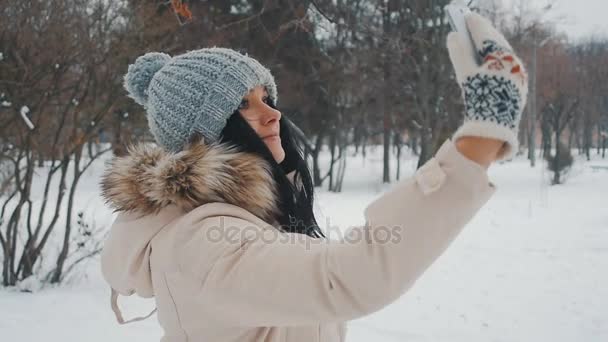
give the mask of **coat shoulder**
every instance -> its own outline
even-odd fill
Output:
[[[180,271],[189,273],[200,277],[212,266],[217,259],[223,256],[237,252],[245,242],[266,231],[272,229],[278,232],[276,228],[244,209],[237,206],[225,203],[210,203],[201,206],[183,215],[174,221],[160,234],[155,239],[156,251],[160,253],[171,251],[171,255],[167,255],[166,259],[161,257],[166,263],[170,263],[172,268],[177,267]]]

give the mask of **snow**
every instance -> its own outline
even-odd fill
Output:
[[[33,124],[27,116],[30,112],[30,111],[29,107],[26,106],[22,106],[20,110],[20,114],[22,118],[26,124],[30,129],[34,129],[34,125]]]
[[[555,186],[542,185],[550,176],[541,160],[533,170],[523,156],[518,156],[513,162],[492,165],[488,173],[498,189],[494,197],[475,217],[451,246],[402,298],[381,311],[350,323],[347,342],[387,341],[448,341],[452,342],[503,341],[600,342],[608,339],[608,206],[608,159],[602,160],[593,150],[591,163],[578,156],[566,184]],[[116,324],[109,303],[110,293],[99,272],[99,259],[92,259],[65,286],[41,288],[35,279],[11,289],[0,289],[0,332],[6,341],[130,341],[159,341],[162,332],[155,318],[124,326]],[[317,205],[319,222],[345,227],[362,223],[364,207],[388,187],[381,183],[381,148],[369,148],[367,161],[359,157],[349,158],[343,193],[337,194],[319,190]],[[76,204],[101,226],[108,224],[114,215],[103,205],[96,184],[104,167],[101,159],[84,175]],[[154,306],[153,300],[121,297],[121,307],[128,318],[147,314]],[[402,178],[412,174],[416,165],[413,157],[406,152],[402,161]]]

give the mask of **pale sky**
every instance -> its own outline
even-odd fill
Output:
[[[542,21],[555,22],[558,30],[567,34],[570,38],[575,39],[586,37],[593,35],[608,37],[608,0],[497,0],[502,2],[507,9],[522,5],[527,7],[540,15]],[[550,3],[553,4],[553,8],[547,12],[544,13],[541,9]],[[489,0],[474,0],[474,2],[480,5]]]
[[[558,29],[567,33],[569,37],[574,39],[595,34],[599,36],[608,36],[608,0],[552,0],[555,8],[550,18],[557,17],[558,23]],[[545,3],[549,0],[531,0],[541,4]]]

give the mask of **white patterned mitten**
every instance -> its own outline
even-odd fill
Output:
[[[450,57],[456,72],[457,80],[463,91],[465,106],[465,116],[463,125],[453,134],[452,141],[464,136],[474,136],[498,139],[506,142],[496,160],[510,159],[516,152],[518,148],[518,134],[519,124],[526,101],[528,89],[528,79],[527,74],[520,59],[513,54],[511,47],[502,34],[497,31],[487,19],[475,13],[470,13],[466,18],[468,28],[476,48],[481,66],[462,39],[468,39],[458,32],[450,32],[447,42]]]

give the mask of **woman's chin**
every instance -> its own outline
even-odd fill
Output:
[[[276,136],[275,137],[265,138],[264,141],[273,156],[273,157],[277,163],[281,163],[285,158],[285,153],[283,147],[282,148],[280,137]]]
[[[273,156],[273,157],[277,163],[281,163],[285,158],[285,153],[281,145],[270,149]]]
[[[285,158],[285,153],[283,149],[281,147],[280,151],[277,151],[271,150],[271,152],[274,158],[277,163],[281,163]]]

